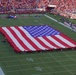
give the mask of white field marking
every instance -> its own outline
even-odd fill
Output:
[[[16,60],[4,61],[1,62],[8,62],[19,61],[25,61],[25,59],[21,59],[20,60]],[[69,60],[59,60],[62,61],[71,61]],[[40,59],[44,59],[42,58],[37,58]],[[45,58],[49,58],[51,57],[47,57]],[[35,58],[34,57],[34,59],[35,59]],[[55,62],[55,61],[54,60],[54,62]]]
[[[33,68],[31,69],[26,69],[14,70],[9,71],[11,70],[8,71],[7,69],[6,73],[11,72],[17,72],[28,71],[33,71],[35,69]],[[57,71],[53,72],[48,72],[51,73],[55,73],[66,72],[66,70],[64,71],[59,71],[55,72]],[[68,70],[71,71],[76,71],[76,70]],[[50,66],[49,69],[52,69]],[[46,68],[48,68],[47,66]],[[72,73],[72,75],[73,75],[73,74]]]
[[[69,58],[73,61],[76,62],[76,59],[75,61],[72,57],[71,59],[71,56],[67,55],[67,54],[63,52],[61,53],[65,54],[65,56]]]
[[[6,57],[0,57],[0,58],[4,58],[15,57],[20,57],[18,56],[8,56]],[[4,55],[2,54],[7,54],[12,52],[7,52],[5,53],[0,53],[0,54]],[[76,58],[76,55],[67,55],[70,56],[75,56]],[[55,56],[58,57],[66,57],[64,56]],[[38,59],[42,59],[40,58],[42,57],[38,58]],[[44,58],[48,58],[50,57],[46,57]],[[33,55],[32,53],[31,55]],[[41,55],[40,53],[39,55]],[[23,56],[25,56],[24,54]]]
[[[26,58],[27,61],[29,61],[33,62],[34,61],[33,58]]]
[[[8,56],[6,57],[0,57],[1,58],[5,58],[16,57],[20,57],[18,56]],[[58,57],[66,57],[64,56],[55,56]],[[76,56],[76,55],[70,55],[72,56]],[[44,58],[48,58],[50,57],[46,57]],[[25,56],[24,54],[22,57]],[[40,59],[42,58],[37,58]],[[10,51],[9,53],[11,53]],[[3,52],[2,54],[4,54]],[[33,57],[35,57],[34,55]],[[1,53],[0,52],[0,54],[1,54]]]
[[[53,62],[49,63],[51,62],[45,62],[35,63],[27,64],[29,63],[23,64],[18,65],[20,64],[13,65],[5,66],[3,67],[14,67],[23,66],[30,65],[28,66],[32,65],[36,65],[37,63],[37,65],[42,64],[50,64],[54,62],[53,60]],[[76,64],[71,64],[69,65],[63,65],[66,66],[76,66]],[[54,67],[59,67],[59,65],[57,66],[51,66]],[[56,62],[56,61],[55,60],[55,62]],[[61,60],[61,62],[62,62],[62,61]],[[63,62],[64,62],[64,61],[63,60]],[[61,65],[60,64],[60,66],[61,66]],[[48,68],[49,68],[49,67],[48,66]]]
[[[49,74],[49,75],[54,74],[57,73],[55,74],[60,73],[64,73],[64,75],[66,71],[58,71],[60,72],[56,71],[58,72],[55,71],[53,72],[44,73],[34,74],[31,75],[45,75]],[[73,71],[75,71],[74,69]]]
[[[53,18],[47,15],[43,15],[46,17],[54,21],[55,22],[59,23],[59,24],[68,28],[74,31],[75,33],[76,31],[76,30],[75,30],[61,22],[60,22]]]
[[[6,57],[0,57],[3,58],[15,57],[15,58],[19,56],[8,56]],[[12,60],[10,61],[1,61],[4,62],[9,62],[16,61],[20,61],[18,60]],[[64,58],[66,56],[58,56],[56,57],[60,57]],[[44,58],[51,58],[47,56],[47,57]],[[44,59],[40,57],[40,58],[37,59]],[[76,55],[70,55],[72,56],[76,56]],[[24,59],[26,58],[22,59],[20,60],[26,60]],[[40,53],[39,55],[41,55]],[[24,56],[24,55],[23,54],[23,56]],[[22,56],[22,58],[23,58],[23,57]],[[30,58],[30,57],[29,56],[29,58]],[[35,58],[34,57],[34,59],[35,59]]]
[[[50,56],[50,53],[49,55],[50,57],[54,58],[64,69],[72,75],[74,74],[70,71],[72,70],[68,70],[65,65],[64,65],[53,56],[52,55]]]
[[[1,67],[0,68],[0,75],[5,75]]]
[[[21,59],[23,60],[18,60],[6,61],[1,62],[1,63],[5,62],[9,62],[18,61],[25,61],[25,59]],[[67,61],[71,61],[69,60],[59,60],[62,62]],[[53,61],[51,62],[55,62],[57,61]],[[46,63],[48,62],[44,62],[42,63]],[[41,63],[41,62],[40,61],[40,63]]]
[[[40,67],[35,67],[34,66],[35,70],[40,71],[42,72],[42,68]]]

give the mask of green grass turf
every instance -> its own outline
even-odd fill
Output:
[[[29,53],[25,54],[27,53],[18,54],[14,52],[12,47],[11,47],[7,41],[5,42],[7,43],[3,43],[2,40],[4,40],[4,37],[1,33],[0,35],[0,65],[2,69],[5,74],[6,75],[75,75],[76,73],[76,53],[75,49],[71,50],[70,49],[66,51],[59,51],[51,52],[35,53]],[[76,33],[65,27],[60,25],[57,23],[56,23],[42,15],[40,16],[42,17],[38,18],[34,17],[34,15],[29,15],[31,16],[25,15],[22,15],[18,16],[18,19],[10,19],[0,18],[0,26],[15,26],[20,25],[18,26],[27,25],[41,25],[46,24],[50,25],[55,28],[59,30],[67,35],[73,39],[76,40]],[[53,17],[55,18],[59,18],[59,16],[54,17],[53,15],[48,15]],[[7,16],[5,15],[0,15],[1,17],[3,16]]]

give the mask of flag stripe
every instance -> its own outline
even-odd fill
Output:
[[[51,48],[45,44],[45,42],[40,40],[40,39],[36,37],[35,39],[45,47],[47,48],[45,49],[50,49],[48,48],[53,49]]]
[[[26,50],[34,50],[35,52],[36,49],[32,47],[29,43],[21,34],[15,27],[10,27],[15,33],[17,35],[16,39],[18,37],[20,40],[21,38],[21,45],[23,41],[23,43],[24,47],[27,48],[25,46],[27,46],[28,49]]]
[[[35,49],[40,50],[40,48],[28,37],[27,36],[17,25],[16,28],[19,32],[20,30],[20,34],[21,33],[23,37],[27,37],[25,38]]]
[[[49,50],[60,49],[65,48],[63,49],[68,48],[73,48],[71,47],[75,48],[76,46],[76,42],[70,38],[58,31],[49,26],[45,25],[46,26],[21,26],[7,27],[1,27],[0,30],[5,36],[9,42],[13,47],[15,50],[15,51],[19,52],[22,51],[20,52],[24,51],[26,52],[29,51],[34,51]]]
[[[24,35],[28,35],[26,36],[37,45],[40,49],[45,50],[46,48],[35,39],[24,29],[22,27],[18,27],[26,34]]]
[[[52,37],[57,40],[59,42],[65,47],[62,48],[65,48],[70,47],[64,42],[62,41],[64,40],[59,39],[61,38],[56,37],[61,35],[57,35]]]
[[[50,37],[52,36],[48,36],[47,38],[54,43],[61,48],[65,48],[65,46],[59,41],[54,38],[54,36]]]
[[[60,34],[61,36],[70,42],[76,46],[76,41],[73,40],[64,34]]]
[[[26,51],[30,49],[22,42],[22,41],[13,30],[11,26],[10,29],[8,26],[7,29],[11,32],[12,36],[14,33],[14,36],[20,44],[24,49]]]
[[[58,35],[59,36],[55,36],[61,40],[63,40],[63,42],[64,42],[68,45],[74,47],[75,45],[66,39],[62,36]]]
[[[39,37],[38,38],[51,48],[54,49],[56,49],[56,47],[55,47],[51,44],[48,42],[46,41],[48,40],[43,39],[45,38]]]
[[[19,52],[20,51],[21,51],[18,46],[16,46],[14,42],[12,40],[8,35],[6,32],[6,30],[5,32],[2,28],[1,30],[2,32],[5,36],[9,43],[11,43],[11,44],[15,50]]]
[[[48,42],[54,46],[57,48],[55,49],[57,49],[61,48],[56,44],[53,42],[51,38],[53,37],[50,36],[45,36],[47,37],[43,37],[46,41],[47,39],[47,43]],[[51,40],[50,41],[50,39],[51,39]]]
[[[24,51],[25,50],[17,40],[12,34],[6,27],[1,28],[4,30],[14,43],[19,49],[20,50]]]

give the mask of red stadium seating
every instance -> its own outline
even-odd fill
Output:
[[[40,8],[44,8],[49,4],[57,5],[56,9],[58,12],[62,11],[71,12],[75,11],[76,13],[76,0],[50,0],[50,3],[49,0],[0,0],[0,13],[4,12],[5,14],[8,10],[9,11],[12,9],[27,9]]]

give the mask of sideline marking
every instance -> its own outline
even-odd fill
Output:
[[[61,22],[60,22],[53,18],[47,15],[44,16],[46,17],[62,25],[70,29],[75,32],[76,32],[76,30],[75,30]]]
[[[0,75],[5,75],[1,67],[0,68]]]

